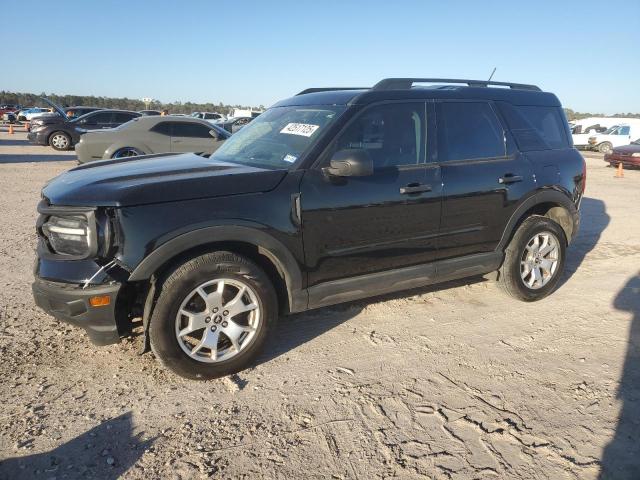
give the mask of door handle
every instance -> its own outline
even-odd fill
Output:
[[[506,174],[498,179],[499,183],[504,184],[516,183],[517,182],[523,181],[523,177],[518,175],[508,174]]]
[[[173,143],[180,143],[183,141],[181,140],[172,140]]]
[[[428,192],[432,190],[431,185],[421,184],[416,183],[412,183],[400,188],[400,194],[410,194],[417,193]]]

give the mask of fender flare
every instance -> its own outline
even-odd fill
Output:
[[[573,224],[572,232],[565,231],[568,243],[574,238],[579,227],[579,216],[577,207],[572,201],[567,193],[552,189],[545,189],[537,192],[524,200],[520,204],[512,214],[503,233],[498,246],[499,251],[505,249],[519,223],[519,221],[527,211],[539,204],[548,203],[554,203],[562,207],[568,211]]]
[[[306,307],[306,301],[303,291],[302,273],[298,263],[291,252],[278,240],[269,234],[258,228],[233,225],[219,225],[197,229],[177,236],[159,246],[143,259],[135,268],[129,277],[127,281],[138,281],[147,280],[165,264],[176,256],[192,248],[216,242],[222,242],[235,241],[253,245],[258,248],[258,251],[269,259],[284,278],[288,294],[290,311],[299,311],[302,306]]]

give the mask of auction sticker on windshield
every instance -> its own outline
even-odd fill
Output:
[[[298,135],[308,137],[312,136],[315,131],[319,128],[319,125],[306,124],[298,123],[288,123],[279,133]]]

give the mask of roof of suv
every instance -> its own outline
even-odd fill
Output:
[[[502,82],[492,82],[477,80],[439,79],[403,79],[386,79],[379,82],[373,88],[314,88],[308,89],[295,96],[277,103],[273,106],[334,105],[361,105],[385,100],[420,99],[478,99],[504,101],[520,105],[561,106],[560,102],[554,94],[547,92],[542,92],[537,86]],[[414,86],[413,83],[436,83],[428,86]]]

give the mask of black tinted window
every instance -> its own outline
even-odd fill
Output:
[[[161,122],[157,124],[152,128],[151,127],[151,131],[164,135],[170,136],[171,134],[171,123],[169,122]]]
[[[105,124],[111,123],[112,116],[112,112],[102,112],[91,116],[87,119],[89,124],[90,123]]]
[[[136,115],[135,115],[127,113],[115,113],[113,122],[117,124],[121,124],[129,121],[138,116]]]
[[[561,115],[558,107],[532,106],[521,106],[502,103],[500,107],[520,148],[525,151],[537,150],[568,148],[568,140],[565,131],[564,120]],[[587,127],[585,133],[595,130],[598,125]]]
[[[503,129],[489,103],[455,102],[445,102],[440,105],[438,119],[439,161],[447,161],[497,157],[505,155],[504,135]]]
[[[211,128],[197,123],[183,122],[174,122],[173,127],[172,136],[177,137],[184,137],[207,138],[213,138],[209,132]]]
[[[424,159],[425,137],[425,104],[420,102],[414,103],[399,103],[376,106],[368,109],[361,114],[340,136],[333,151],[348,149],[366,149],[372,157],[375,168],[380,168],[421,163]]]

